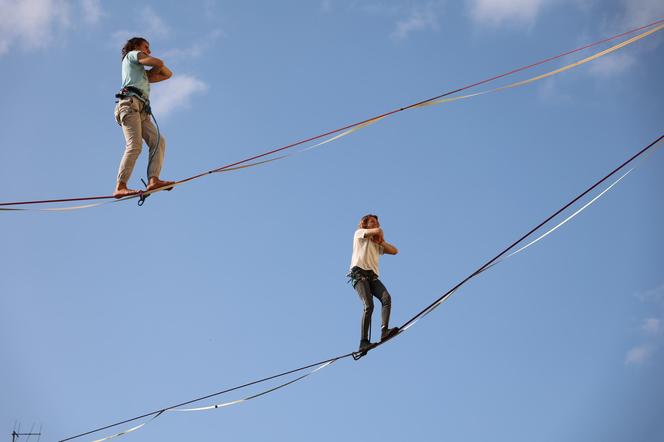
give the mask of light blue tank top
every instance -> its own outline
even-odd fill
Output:
[[[122,87],[132,86],[137,88],[143,92],[143,98],[149,99],[150,87],[146,71],[143,65],[139,63],[138,58],[139,51],[130,51],[122,61]],[[132,93],[128,93],[131,95],[136,95]]]

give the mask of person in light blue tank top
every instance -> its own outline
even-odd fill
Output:
[[[127,41],[122,50],[122,90],[115,96],[119,98],[115,110],[115,117],[117,122],[122,128],[125,140],[125,150],[119,168],[115,190],[113,194],[116,198],[138,194],[139,191],[128,188],[127,183],[132,173],[136,161],[141,152],[143,140],[148,144],[150,154],[148,164],[148,191],[172,185],[174,181],[163,181],[159,177],[163,163],[165,148],[165,139],[152,122],[149,103],[150,89],[150,84],[166,80],[172,77],[172,72],[167,68],[162,60],[151,56],[149,42],[141,37],[136,37]],[[152,68],[146,71],[146,67]]]
[[[137,50],[132,50],[126,54],[122,61],[122,88],[125,88],[129,86],[139,89],[142,93],[142,97],[149,100],[150,88],[146,70],[145,70],[144,65],[139,63],[139,55],[141,52]]]

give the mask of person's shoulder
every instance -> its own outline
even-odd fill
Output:
[[[367,229],[365,229],[359,228],[361,229],[357,229],[354,234],[354,238],[364,238],[365,232],[366,234]]]
[[[134,63],[138,63],[139,58],[139,54],[142,54],[142,52],[137,50],[134,50],[127,53],[126,58],[128,61]]]

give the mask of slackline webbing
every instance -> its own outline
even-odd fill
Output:
[[[147,196],[188,182],[210,174],[230,171],[264,164],[291,156],[293,154],[248,164],[246,163],[313,141],[344,131],[340,134],[306,149],[309,150],[340,138],[376,122],[388,116],[410,109],[449,102],[525,85],[559,73],[598,58],[652,34],[664,28],[664,19],[616,35],[583,46],[507,72],[436,96],[413,104],[390,111],[374,117],[295,142],[279,148],[183,179],[163,188],[142,192],[138,194],[116,199],[112,195],[13,202],[0,203],[0,211],[18,210],[67,211],[83,209],[110,203],[115,203],[137,198],[142,199]],[[443,98],[485,83],[543,64],[580,51],[649,28],[651,29],[592,56],[542,75],[483,92],[445,99]],[[107,202],[93,203],[76,206],[39,209],[20,209],[15,206],[82,201],[92,200],[112,200]]]
[[[187,412],[202,411],[222,408],[241,403],[270,393],[299,381],[337,361],[353,356],[356,352],[351,352],[254,381],[167,407],[148,413],[78,434],[58,441],[64,442],[130,422],[145,418],[151,418],[145,422],[120,432],[94,441],[99,442],[118,437],[141,428],[167,412]],[[399,327],[399,334],[403,333],[422,318],[430,313],[461,288],[465,283],[497,264],[521,252],[550,234],[569,221],[596,201],[635,169],[635,165],[625,172],[605,189],[569,216],[533,240],[506,256],[506,254],[543,227],[553,219],[643,155],[642,161],[655,151],[654,147],[664,138],[664,133],[585,190],[526,233],[442,295],[436,300]],[[213,405],[183,409],[182,407],[190,404],[271,380],[313,368],[310,372],[256,394],[251,395],[240,399]],[[378,342],[374,349],[386,343]]]

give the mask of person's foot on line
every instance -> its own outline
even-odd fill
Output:
[[[128,189],[125,183],[118,183],[114,192],[113,195],[116,198],[120,198],[124,197],[138,194],[139,192],[138,190]]]
[[[362,356],[366,355],[368,351],[375,347],[377,345],[374,343],[372,343],[368,340],[364,339],[360,341],[360,345],[358,351],[361,357]]]
[[[164,187],[174,184],[174,181],[163,181],[156,177],[150,177],[148,187],[147,185],[146,191],[150,191]],[[166,190],[172,190],[172,187],[168,189],[163,189]]]
[[[399,329],[398,327],[393,327],[395,328],[382,328],[381,333],[381,342],[388,340],[393,337],[398,333]]]

